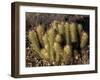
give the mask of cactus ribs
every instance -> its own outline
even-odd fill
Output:
[[[53,66],[70,65],[87,64],[89,64],[89,16],[87,15],[79,15],[61,14],[57,14],[39,13],[28,13],[30,12],[26,13],[26,67],[46,66]]]

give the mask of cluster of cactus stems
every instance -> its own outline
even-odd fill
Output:
[[[54,20],[49,26],[45,27],[41,24],[38,25],[32,29],[28,31],[28,35],[27,35],[29,42],[30,40],[30,45],[31,47],[26,50],[27,55],[29,54],[27,53],[31,53],[32,57],[28,58],[29,56],[26,56],[27,61],[32,58],[31,62],[26,65],[33,67],[31,66],[51,66],[55,65],[55,66],[59,65],[63,65],[80,64],[88,64],[89,62],[88,57],[87,57],[89,52],[88,39],[88,33],[85,31],[84,30],[82,24],[77,23],[73,22],[67,22]]]

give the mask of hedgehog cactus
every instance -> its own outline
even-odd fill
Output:
[[[75,64],[70,60],[74,59],[72,55],[75,55],[75,48],[72,48],[76,46],[72,46],[74,45],[72,44],[77,42],[80,46],[79,46],[81,51],[82,50],[83,50],[86,45],[87,45],[88,41],[88,36],[87,31],[86,33],[83,29],[83,26],[80,24],[78,24],[73,22],[69,23],[71,22],[60,22],[56,20],[54,20],[51,24],[49,28],[45,30],[43,26],[41,25],[37,26],[36,31],[33,30],[28,32],[28,38],[31,43],[31,48],[40,55],[41,59],[44,61],[50,65],[55,65],[70,64]],[[77,53],[82,54],[78,52],[82,52],[76,50]],[[80,37],[77,36],[80,35]],[[44,63],[46,63],[44,62],[42,62]]]

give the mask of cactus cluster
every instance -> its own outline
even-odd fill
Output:
[[[26,49],[26,59],[27,65],[25,65],[30,67],[35,66],[51,66],[55,65],[55,66],[59,65],[63,65],[80,64],[88,64],[89,62],[89,57],[87,57],[89,52],[88,39],[88,33],[83,29],[83,25],[79,23],[71,22],[65,21],[67,22],[55,20],[51,22],[49,26],[45,27],[43,26],[45,25],[40,24],[35,27],[27,32],[27,36],[30,43],[30,47]]]

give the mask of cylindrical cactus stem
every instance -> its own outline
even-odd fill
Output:
[[[40,25],[36,27],[38,28],[36,30],[38,35],[39,41],[42,47],[44,47],[42,38],[45,32],[44,26]]]
[[[59,21],[55,20],[54,20],[51,25],[52,25],[52,28],[57,31],[58,31],[58,25]]]
[[[55,39],[56,33],[54,29],[52,28],[51,28],[47,31],[48,35],[48,39],[51,46],[53,45]]]
[[[50,56],[50,47],[49,43],[45,45],[45,48],[49,56]]]
[[[43,36],[42,40],[43,40],[44,45],[48,44],[49,42],[48,38],[48,34],[46,32]]]
[[[54,61],[54,50],[52,46],[53,46],[56,34],[54,29],[53,28],[49,28],[51,29],[47,32],[48,34],[48,39],[50,46],[50,60],[53,61]]]
[[[43,37],[43,41],[45,49],[46,49],[48,54],[50,55],[50,46],[47,33],[45,33]]]
[[[71,24],[70,22],[70,29],[71,41],[72,42],[74,43],[77,42],[78,39],[77,34],[77,28],[76,24],[72,22]]]
[[[41,55],[40,53],[41,58],[43,58],[45,60],[49,60],[49,55],[44,47],[42,50],[41,48]]]
[[[70,44],[71,43],[70,32],[70,26],[68,22],[66,22],[64,26],[65,28],[65,36],[66,44]]]
[[[28,37],[30,42],[31,42],[31,46],[33,49],[34,50],[38,53],[40,53],[40,48],[37,36],[35,31],[29,31]]]
[[[57,34],[55,38],[55,41],[59,43],[63,42],[62,41],[62,38],[60,34]]]
[[[53,46],[50,46],[50,62],[51,64],[54,63],[54,58],[55,60],[54,56],[54,52],[55,54]]]
[[[83,32],[83,28],[82,24],[79,24],[77,25],[79,34],[81,34],[82,30]]]
[[[87,33],[83,31],[82,34],[80,41],[80,47],[83,48],[85,47],[88,41],[88,34]]]
[[[72,47],[70,45],[66,45],[64,48],[64,53],[63,57],[64,61],[65,64],[69,64],[71,60],[72,54]]]
[[[58,26],[58,31],[60,35],[64,35],[64,23],[62,22],[63,23],[59,23]]]
[[[60,44],[58,42],[54,42],[54,46],[55,54],[55,60],[57,64],[58,64],[61,58],[61,54],[63,54],[63,49],[62,49]]]

